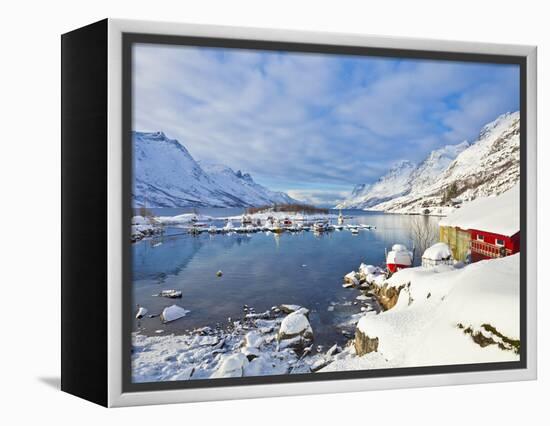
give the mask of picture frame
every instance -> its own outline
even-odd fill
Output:
[[[531,380],[536,378],[537,353],[536,344],[536,235],[536,47],[524,46],[262,29],[107,19],[62,35],[62,352],[62,390],[105,406],[121,406],[310,394],[446,385]],[[350,56],[518,65],[519,74],[519,159],[520,224],[521,236],[519,257],[520,337],[521,345],[518,362],[393,367],[386,369],[335,371],[318,374],[295,374],[198,380],[137,383],[132,380],[132,331],[134,315],[131,242],[129,237],[132,227],[133,156],[134,73],[135,59],[132,48],[137,44],[160,46],[182,46]]]

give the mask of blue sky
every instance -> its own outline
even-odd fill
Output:
[[[168,137],[178,139],[197,160],[219,163],[251,173],[255,180],[271,189],[284,191],[296,198],[316,204],[331,205],[347,196],[355,184],[373,182],[396,162],[405,159],[418,162],[424,159],[432,150],[445,145],[475,140],[480,128],[504,112],[519,110],[519,67],[511,65],[479,64],[454,62],[278,52],[140,44],[134,46],[133,105],[134,131],[164,131]]]

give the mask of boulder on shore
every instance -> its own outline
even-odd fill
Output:
[[[249,365],[249,361],[246,355],[242,353],[234,353],[224,358],[219,368],[215,372],[212,377],[216,378],[231,377],[243,377],[244,369]]]
[[[354,286],[358,286],[360,283],[360,282],[358,274],[354,271],[352,271],[350,272],[344,276],[344,282],[350,284]]]
[[[357,356],[361,356],[367,354],[371,352],[376,352],[378,348],[379,341],[378,337],[371,338],[367,334],[363,333],[359,327],[356,330],[354,343]]]
[[[299,310],[288,315],[283,319],[277,337],[278,341],[283,343],[284,346],[302,347],[302,348],[310,344],[313,339],[313,331],[308,319],[304,312],[304,311]]]
[[[279,311],[284,312],[282,313],[290,314],[299,311],[307,316],[309,314],[309,310],[299,305],[291,304],[280,304],[282,305],[278,306]]]

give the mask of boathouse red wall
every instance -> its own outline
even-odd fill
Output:
[[[502,256],[502,247],[506,248],[505,255],[509,255],[514,254],[520,251],[520,231],[511,236],[503,235],[480,230],[470,229],[471,241],[471,261],[474,262],[485,259],[490,259],[500,257]],[[504,243],[503,246],[497,244],[497,240],[500,240]]]

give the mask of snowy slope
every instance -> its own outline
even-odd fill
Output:
[[[519,112],[503,114],[482,129],[477,140],[471,144],[464,142],[460,144],[447,146],[432,152],[416,169],[412,171],[406,184],[400,182],[398,190],[388,191],[398,194],[379,202],[379,195],[368,192],[348,199],[338,207],[371,209],[403,213],[418,213],[426,209],[440,209],[444,202],[444,198],[450,188],[454,186],[456,190],[452,198],[464,201],[468,201],[476,198],[497,195],[513,187],[519,181]],[[404,185],[408,189],[403,191]]]
[[[416,169],[415,164],[407,160],[403,160],[394,165],[389,172],[372,185],[363,184],[357,185],[354,189],[350,198],[336,206],[336,208],[369,208],[407,193],[411,190],[409,182],[411,175]]]
[[[515,361],[519,360],[519,355],[511,342],[520,340],[519,283],[520,256],[516,254],[508,257],[477,262],[461,268],[445,265],[432,268],[418,267],[400,270],[385,282],[387,286],[401,288],[396,306],[380,313],[368,312],[361,317],[357,324],[357,331],[372,339],[378,338],[377,350],[358,357],[353,347],[346,348],[338,359],[319,372],[399,367],[406,367]],[[480,335],[484,338],[481,345]]]
[[[248,205],[265,205],[277,203],[281,204],[286,203],[292,204],[298,202],[283,192],[279,192],[271,191],[255,182],[248,173],[243,173],[239,170],[236,172],[232,169],[226,166],[217,164],[211,164],[203,162],[199,162],[200,166],[207,172],[213,181],[228,192],[242,200]]]
[[[134,176],[132,194],[134,206],[161,207],[184,207],[188,206],[231,207],[254,206],[295,201],[285,194],[271,191],[254,182],[250,175],[239,172],[235,173],[231,169],[221,166],[209,167],[210,172],[205,170],[177,140],[170,139],[162,132],[147,133],[133,132],[132,136],[133,146],[133,170]]]

